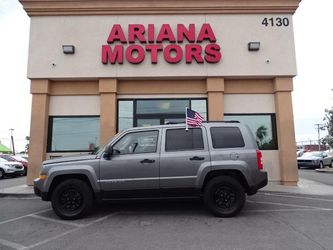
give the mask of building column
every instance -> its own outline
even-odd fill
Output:
[[[42,163],[46,158],[46,153],[48,130],[49,101],[49,94],[50,84],[49,80],[32,80],[31,83],[32,105],[31,114],[30,139],[29,144],[29,164],[27,176],[27,185],[33,185],[33,179],[39,176],[39,174]]]
[[[276,114],[277,132],[279,152],[280,168],[281,184],[286,185],[297,185],[298,179],[298,172],[296,154],[296,146],[294,124],[293,116],[292,99],[291,93],[293,90],[293,85],[292,78],[288,77],[278,77],[274,79],[275,104]]]
[[[207,78],[206,84],[206,88],[208,97],[208,120],[211,121],[219,121],[223,120],[224,116],[224,78]]]
[[[116,97],[117,89],[117,79],[99,79],[100,105],[100,145],[104,145],[110,138],[116,134],[117,110],[117,95]]]

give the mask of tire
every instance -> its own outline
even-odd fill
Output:
[[[51,201],[54,212],[61,218],[67,220],[71,220],[81,218],[88,214],[91,210],[93,205],[93,197],[92,192],[90,188],[87,183],[81,180],[77,179],[69,179],[62,182],[56,186],[52,194]]]
[[[24,167],[24,169],[23,176],[27,176],[27,167]]]
[[[227,176],[220,176],[216,177],[209,181],[204,190],[204,202],[207,208],[214,214],[219,217],[232,217],[236,215],[240,212],[243,207],[245,203],[245,192],[243,187],[238,181],[231,177]]]
[[[0,179],[3,179],[5,175],[5,173],[3,169],[0,169]]]

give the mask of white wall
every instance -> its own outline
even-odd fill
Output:
[[[50,96],[49,115],[53,116],[58,115],[100,115],[100,101],[99,96]]]

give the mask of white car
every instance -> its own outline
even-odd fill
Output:
[[[2,158],[0,158],[0,179],[1,179],[5,176],[10,176],[10,175],[14,176],[23,175],[24,173],[24,168],[22,164],[23,163],[8,161]]]

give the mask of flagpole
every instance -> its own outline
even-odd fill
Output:
[[[185,113],[186,119],[185,118],[186,127],[186,131],[188,131],[188,127],[187,118],[187,108],[188,110],[187,106],[185,109]]]

